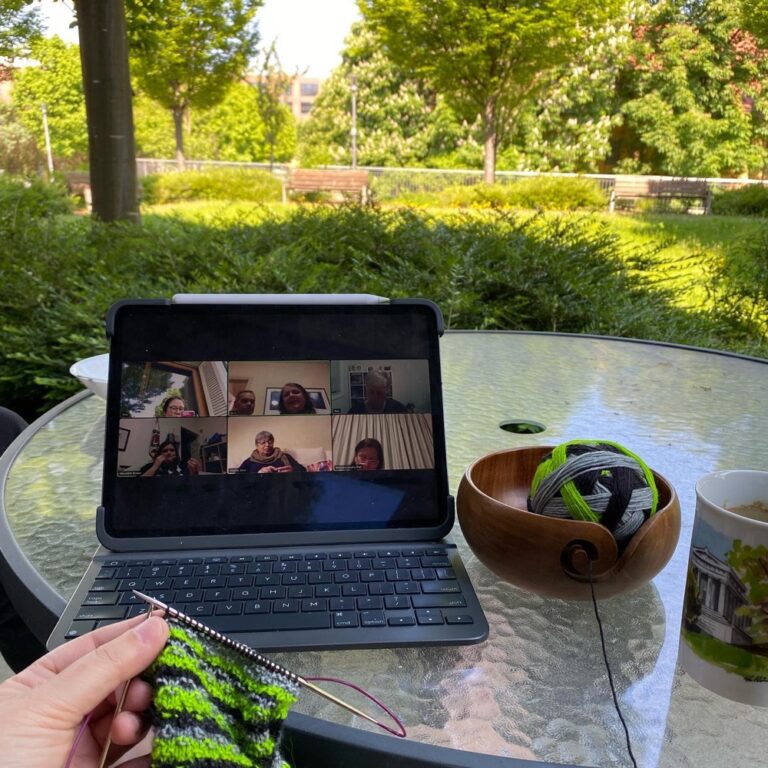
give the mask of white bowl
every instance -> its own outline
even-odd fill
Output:
[[[74,376],[86,387],[105,400],[107,396],[108,375],[109,363],[109,354],[102,354],[83,359],[77,362],[70,367],[70,373]]]

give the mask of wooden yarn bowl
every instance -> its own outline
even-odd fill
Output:
[[[675,550],[681,527],[679,500],[674,489],[659,473],[653,472],[659,493],[658,509],[633,536],[621,554],[611,533],[600,524],[575,520],[565,520],[532,513],[527,510],[527,499],[534,474],[543,456],[551,451],[553,447],[535,446],[500,451],[478,459],[468,467],[460,483],[457,498],[457,514],[465,539],[479,560],[500,577],[521,588],[544,595],[566,599],[588,600],[591,596],[589,581],[589,558],[592,558],[592,578],[597,598],[610,597],[637,589],[650,580],[666,565]]]

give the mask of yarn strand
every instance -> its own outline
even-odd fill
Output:
[[[592,560],[590,557],[589,562],[589,579],[592,601],[599,632],[602,652],[614,705],[625,734],[627,749],[632,765],[637,768],[637,763],[632,748],[628,727],[619,704],[611,669],[607,654],[604,632],[595,594],[592,567]]]

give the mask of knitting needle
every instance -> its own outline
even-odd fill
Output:
[[[168,616],[181,623],[191,627],[220,643],[232,649],[271,671],[283,675],[293,682],[313,692],[396,736],[405,737],[406,733],[405,728],[395,715],[382,704],[377,702],[398,725],[399,730],[397,731],[316,685],[309,680],[294,673],[282,666],[263,656],[248,646],[232,639],[173,607],[136,590],[132,590],[133,594],[155,608],[164,612]]]

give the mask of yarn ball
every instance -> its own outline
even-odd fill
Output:
[[[574,440],[559,445],[542,459],[533,478],[528,504],[529,511],[554,517],[600,523],[609,529],[618,543],[626,542],[658,508],[658,490],[651,470],[641,458],[616,442],[592,440]]]

